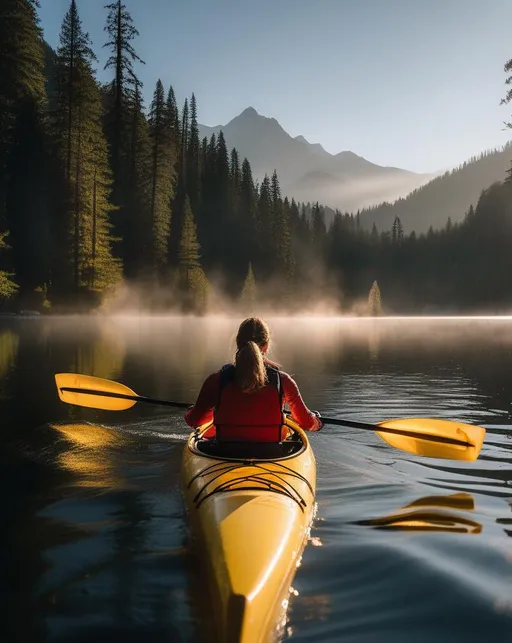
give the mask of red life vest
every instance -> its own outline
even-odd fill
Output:
[[[268,383],[264,388],[252,393],[246,393],[240,390],[234,381],[235,371],[235,366],[229,363],[220,370],[220,387],[219,400],[214,412],[214,423],[216,427],[216,436],[219,441],[237,441],[280,442],[282,438],[282,428],[283,420],[281,383],[278,370],[266,365]]]

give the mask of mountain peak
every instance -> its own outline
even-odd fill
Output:
[[[255,108],[251,106],[249,106],[240,113],[239,117],[249,117],[251,118],[259,116],[259,115]]]
[[[377,204],[392,197],[403,196],[424,182],[424,178],[403,171],[380,167],[349,151],[345,151],[336,156],[328,152],[318,143],[311,143],[302,135],[293,137],[285,131],[276,119],[264,116],[251,106],[242,111],[224,126],[210,127],[200,126],[200,135],[209,137],[222,128],[228,148],[236,147],[241,158],[249,158],[254,178],[259,180],[266,174],[270,175],[275,168],[278,172],[283,195],[292,196],[302,201],[320,201],[327,205],[333,205],[348,211],[355,210],[369,204]]]

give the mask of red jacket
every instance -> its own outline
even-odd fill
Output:
[[[223,427],[225,439],[276,441],[276,432],[270,427],[274,427],[281,411],[278,405],[277,391],[273,386],[268,386],[255,393],[250,394],[244,393],[232,382],[224,387],[222,394],[222,407],[218,408],[215,415],[220,426],[231,425],[228,434]],[[204,382],[195,404],[185,415],[185,420],[189,426],[194,427],[214,421],[214,409],[218,406],[220,395],[220,370],[209,376]],[[304,430],[320,428],[321,423],[317,416],[309,411],[303,401],[296,383],[291,376],[280,370],[282,402],[289,405],[292,417]],[[269,430],[261,432],[265,424]]]

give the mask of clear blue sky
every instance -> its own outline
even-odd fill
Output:
[[[512,2],[508,0],[124,0],[141,34],[134,46],[147,64],[136,69],[144,84],[145,99],[148,104],[157,79],[173,86],[180,103],[194,91],[198,104],[200,122],[207,125],[225,124],[249,105],[263,115],[275,117],[292,136],[302,134],[311,142],[319,142],[332,154],[348,149],[381,165],[392,165],[421,172],[433,171],[455,165],[485,149],[502,145],[512,137],[512,130],[503,131],[503,120],[511,120],[512,106],[498,105],[505,92],[503,65],[512,55]],[[98,78],[107,79],[103,67],[106,56],[104,26],[107,0],[77,0],[84,28],[89,32],[99,59]],[[70,0],[41,0],[40,18],[47,42],[56,48],[63,16]]]

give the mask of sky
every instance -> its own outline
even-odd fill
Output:
[[[262,115],[275,118],[291,136],[303,135],[309,142],[319,143],[332,154],[348,149],[379,165],[394,166],[418,172],[433,172],[452,167],[485,150],[504,145],[512,136],[503,123],[512,119],[512,104],[499,106],[506,91],[504,65],[512,56],[512,2],[508,0],[124,0],[140,33],[133,45],[146,64],[135,67],[142,82],[145,100],[148,105],[159,77],[166,88],[172,84],[180,104],[194,92],[197,100],[199,120],[204,125],[224,125],[250,105]],[[109,80],[111,72],[102,70],[108,53],[103,47],[107,0],[76,0],[84,29],[90,34],[98,60],[98,80]],[[42,0],[39,14],[46,41],[54,48],[58,46],[60,28],[70,0]]]

